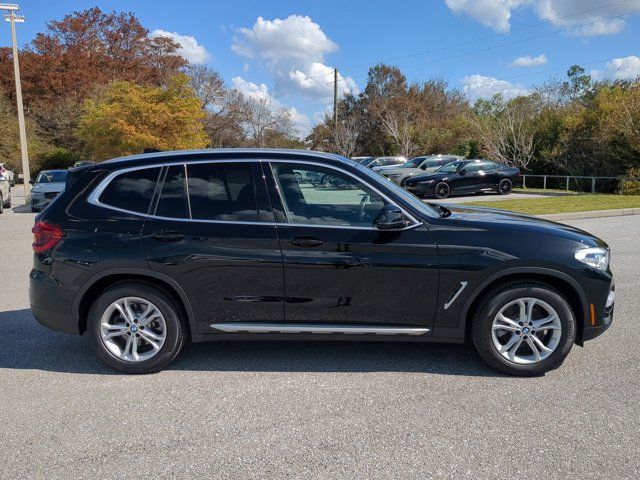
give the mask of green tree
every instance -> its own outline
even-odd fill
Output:
[[[78,136],[85,142],[85,147],[91,159],[98,161],[113,157],[143,152],[144,148],[154,148],[162,150],[175,150],[207,147],[209,143],[202,122],[205,114],[201,103],[188,83],[188,78],[182,74],[172,78],[166,87],[142,86],[127,82],[118,81],[111,83],[107,89],[95,98],[85,102],[84,111],[79,123]]]

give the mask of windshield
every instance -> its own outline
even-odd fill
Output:
[[[66,177],[67,171],[44,171],[39,174],[36,180],[36,183],[64,183]]]
[[[425,157],[417,157],[410,160],[403,164],[400,168],[418,168],[420,165],[425,159]]]
[[[453,162],[444,166],[437,170],[438,173],[453,173],[457,171],[463,164],[459,162]]]
[[[389,181],[384,183],[386,189],[391,190],[409,204],[421,212],[431,217],[439,217],[440,215],[439,211],[433,207],[424,203],[412,194],[405,190],[401,187],[394,183]],[[381,177],[377,174],[369,169],[359,165],[355,167],[363,174],[371,180],[374,185],[378,185]]]

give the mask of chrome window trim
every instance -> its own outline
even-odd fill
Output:
[[[89,195],[86,201],[96,206],[140,217],[161,220],[203,223],[235,224],[252,225],[283,226],[347,229],[358,230],[378,230],[374,226],[366,227],[343,225],[308,224],[229,220],[215,220],[165,217],[153,215],[149,213],[152,207],[151,202],[147,214],[119,208],[103,203],[99,199],[104,190],[117,176],[134,171],[147,169],[160,168],[157,183],[163,167],[182,165],[185,169],[185,182],[187,173],[187,165],[194,164],[225,163],[267,163],[271,169],[271,163],[286,163],[314,165],[339,171],[355,179],[373,190],[389,203],[400,208],[404,215],[410,219],[412,223],[399,231],[410,230],[423,224],[386,195],[365,180],[341,168],[315,161],[280,159],[221,159],[181,161],[156,163],[148,165],[130,167],[113,171],[107,175]]]

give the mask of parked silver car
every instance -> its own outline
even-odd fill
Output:
[[[65,188],[65,181],[68,170],[44,170],[39,173],[35,180],[31,182],[33,186],[31,193],[31,211],[34,212],[40,211],[55,199]]]
[[[0,175],[1,175],[6,178],[12,188],[13,187],[15,186],[15,177],[14,172],[9,169],[8,164],[4,163],[5,162],[0,162]]]
[[[398,166],[403,164],[408,160],[402,156],[381,156],[379,157],[371,157],[367,160],[360,162],[360,164],[369,168],[375,171],[378,171],[385,168]]]
[[[414,175],[434,172],[443,166],[449,163],[464,160],[463,156],[443,154],[414,157],[402,165],[394,168],[386,169],[378,172],[393,181],[402,187],[404,183],[409,177]]]
[[[0,214],[2,214],[4,209],[11,207],[11,185],[8,179],[2,174],[0,174]]]

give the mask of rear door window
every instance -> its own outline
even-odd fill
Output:
[[[160,171],[159,167],[129,171],[118,175],[108,184],[99,197],[99,201],[105,205],[132,212],[144,214],[148,213],[150,204],[158,179]]]
[[[189,214],[184,182],[184,165],[175,165],[168,167],[161,190],[155,214],[157,216],[172,218],[189,218]]]
[[[211,163],[207,164],[193,164],[187,165],[187,181],[189,201],[191,208],[192,218],[200,220],[235,221],[245,221],[258,222],[258,214],[255,185],[253,180],[252,167],[250,163]]]

